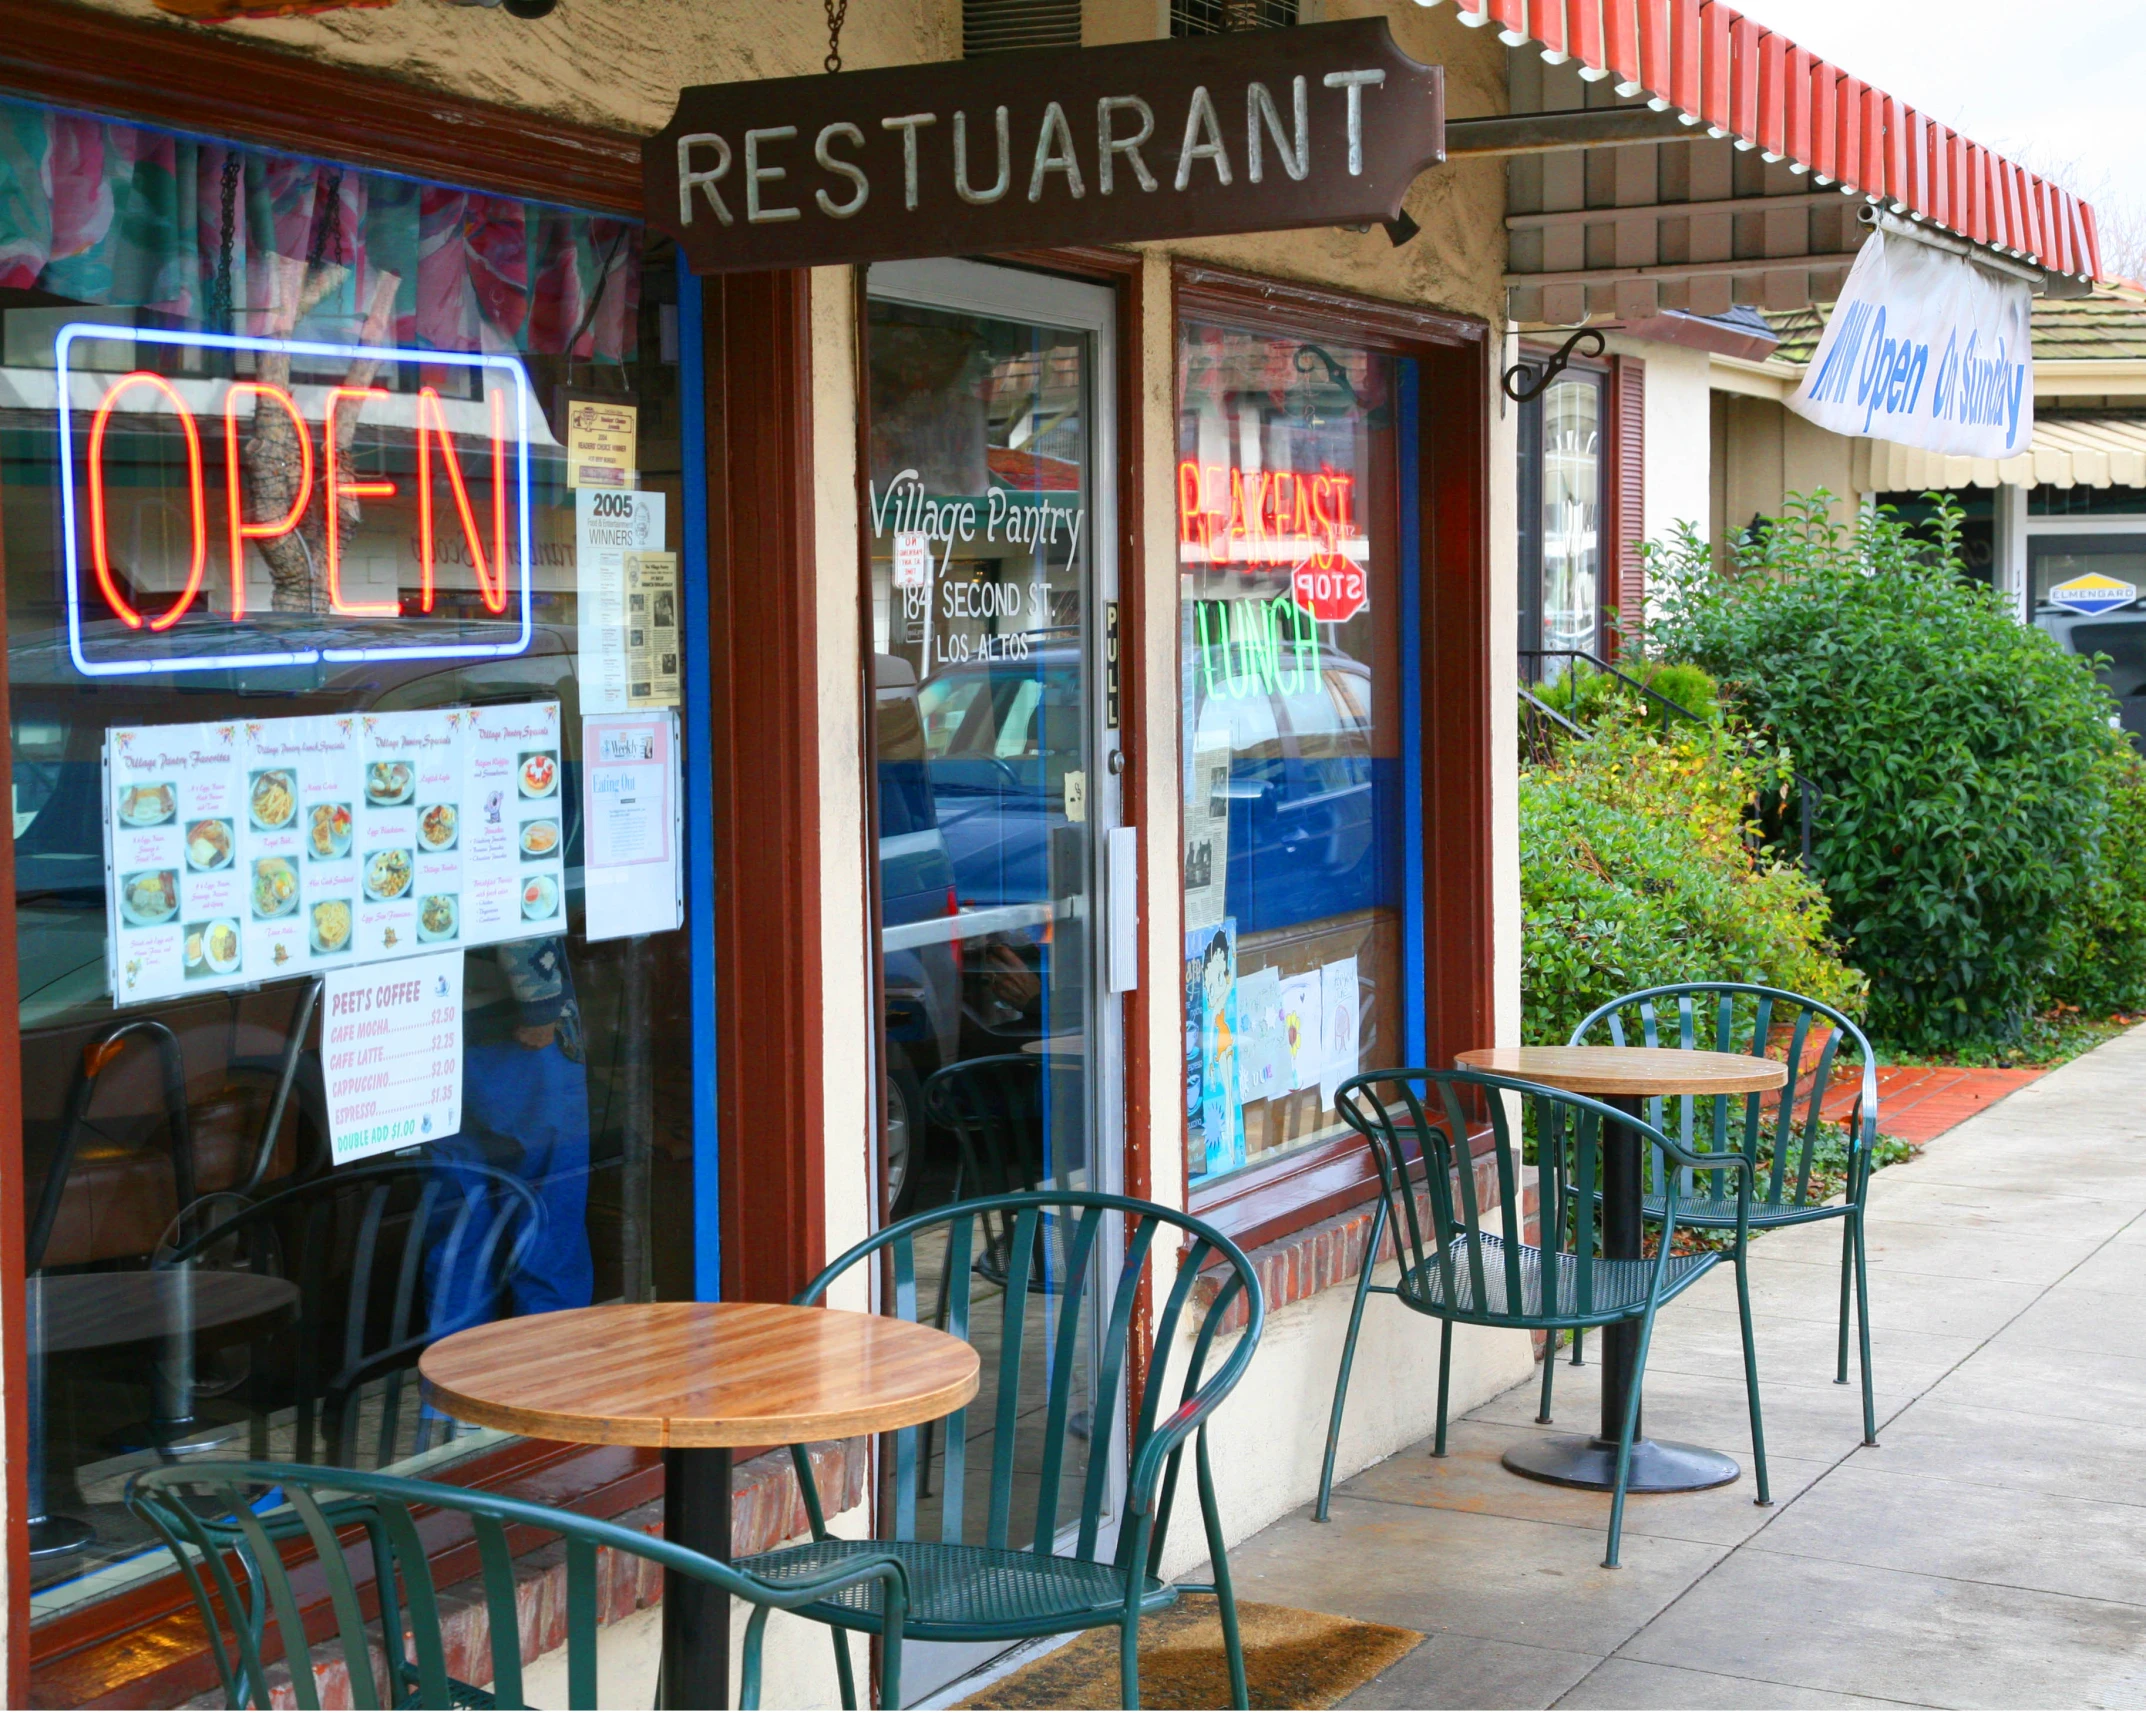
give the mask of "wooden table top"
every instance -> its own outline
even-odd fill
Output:
[[[969,1401],[978,1389],[980,1357],[966,1342],[926,1325],[852,1311],[751,1302],[612,1304],[517,1317],[460,1331],[426,1348],[418,1364],[435,1405],[461,1419],[512,1433],[573,1442],[643,1447],[724,1448],[833,1439],[911,1426],[942,1416]]]
[[[138,1270],[32,1277],[42,1301],[44,1350],[49,1353],[76,1352],[159,1339],[188,1328],[231,1345],[288,1318],[298,1302],[297,1284],[279,1277],[249,1272],[192,1269],[188,1270]]]
[[[1677,1096],[1724,1095],[1777,1090],[1787,1082],[1787,1065],[1766,1058],[1710,1051],[1601,1045],[1479,1048],[1456,1056],[1457,1064],[1591,1096]]]

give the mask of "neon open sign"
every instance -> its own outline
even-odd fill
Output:
[[[377,660],[509,656],[526,651],[533,637],[529,382],[519,361],[506,356],[70,323],[55,338],[69,645],[76,668],[96,676]],[[148,427],[177,434],[183,477],[154,477],[155,503],[177,513],[178,550],[166,588],[146,593],[120,551],[118,493],[140,494],[141,471],[116,460],[113,432]],[[255,355],[255,380],[176,378],[142,367],[117,376],[71,362],[79,342],[219,349]],[[405,599],[398,554],[388,595],[364,594],[351,566],[351,515],[359,503],[391,503],[391,513],[414,513],[414,595]],[[308,598],[297,609],[259,615],[249,604],[249,550],[301,566]],[[371,379],[387,364],[465,374],[478,400],[446,399],[435,385],[396,395]],[[412,456],[400,477],[357,468],[352,441],[359,423]],[[457,624],[439,614],[443,557],[474,577]],[[296,385],[284,379],[292,368],[342,370],[343,385]],[[439,541],[460,535],[461,553],[442,557]],[[324,625],[347,642],[322,641]]]

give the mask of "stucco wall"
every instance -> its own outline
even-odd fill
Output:
[[[1664,343],[1612,339],[1610,349],[1644,360],[1645,398],[1643,534],[1650,540],[1663,540],[1682,522],[1695,524],[1703,540],[1711,533],[1710,357],[1707,353]]]
[[[391,7],[215,26],[178,23],[147,0],[79,0],[100,9],[277,48],[587,125],[650,133],[668,121],[681,85],[818,73],[827,43],[822,0],[566,0],[548,18],[524,22],[493,8],[404,0]],[[901,0],[852,8],[843,35],[844,62],[852,69],[957,56],[960,51],[960,0]]]

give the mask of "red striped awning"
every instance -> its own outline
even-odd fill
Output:
[[[1717,0],[1454,0],[1464,24],[1495,27],[1512,48],[1535,44],[1549,66],[1570,64],[1588,85],[1615,80],[1614,94],[1681,117],[1697,137],[1724,138],[1842,192],[1868,198],[1981,246],[2075,280],[2101,277],[2094,213],[2085,202]]]

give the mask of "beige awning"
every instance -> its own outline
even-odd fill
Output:
[[[1904,492],[2012,485],[2035,486],[2146,487],[2146,416],[2041,416],[2028,451],[2002,460],[1938,454],[1882,440],[1856,440],[1853,457],[1855,481],[1860,492]]]

